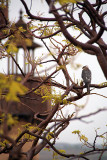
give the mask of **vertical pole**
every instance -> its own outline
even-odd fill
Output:
[[[25,49],[24,52],[24,72],[26,75],[26,60]]]
[[[27,54],[28,58],[28,74],[30,71],[30,63],[29,62],[31,57],[30,56],[30,50],[28,48],[28,56]]]
[[[30,71],[30,63],[28,61],[28,74]]]
[[[7,70],[8,74],[7,72],[8,76],[10,73],[10,57],[8,57],[8,66]]]
[[[12,58],[12,74],[14,74],[14,62]]]
[[[32,49],[32,60],[33,70],[34,68],[34,49]],[[33,71],[33,77],[34,75],[34,69]]]

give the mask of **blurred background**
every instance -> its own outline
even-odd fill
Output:
[[[72,134],[72,131],[76,130],[80,130],[82,134],[83,134],[88,138],[89,142],[93,142],[96,132],[95,134],[95,130],[99,127],[98,134],[101,134],[107,131],[107,112],[101,112],[96,115],[83,119],[87,122],[91,122],[89,124],[78,121],[73,121],[66,130],[62,133],[61,134],[58,139],[58,142],[63,142],[71,144],[74,143],[79,143],[79,139],[77,135]],[[71,60],[71,64],[67,65],[68,70],[71,77],[77,81],[81,81],[81,76],[82,66],[87,65],[88,65],[90,69],[92,72],[92,84],[98,84],[106,81],[106,80],[99,65],[95,56],[91,56],[83,52],[73,57],[73,63],[81,65],[80,66],[80,68],[76,69],[72,67],[72,58]],[[101,108],[103,108],[107,107],[107,99],[101,96],[100,96],[93,94],[83,98],[80,100],[76,101],[76,105],[77,104],[81,106],[85,104],[86,102],[86,106],[82,109],[80,108],[78,115],[79,116],[91,113]],[[48,6],[45,1],[40,0],[32,1],[32,5],[30,0],[26,2],[30,10],[31,7],[31,13],[35,15],[38,15],[42,13],[42,15],[48,17],[53,15],[47,13],[49,9]],[[12,22],[17,22],[19,18],[19,14],[21,8],[23,12],[23,15],[26,15],[25,9],[20,1],[21,0],[10,0],[9,7],[9,20]],[[35,56],[46,55],[48,54],[48,52],[41,41],[42,40],[35,39],[35,43],[36,42],[42,45],[42,47],[37,49],[36,50]],[[6,59],[0,59],[0,72],[3,73],[7,73],[7,68],[6,64],[8,59],[4,58]],[[71,114],[72,114],[75,109],[75,105],[68,105],[67,107],[63,109],[64,115],[67,116]],[[99,93],[99,94],[107,96],[107,88],[103,88],[105,89],[95,89],[91,92],[94,93]],[[65,83],[62,73],[59,73],[55,78],[56,81],[63,84]],[[107,33],[104,33],[103,38],[105,40],[107,40]],[[31,20],[29,20],[24,16],[23,18],[25,22],[29,22]],[[46,72],[49,74],[54,70],[54,67],[50,70]],[[102,139],[100,138],[99,137],[98,142],[98,143],[102,143]],[[46,39],[46,43],[50,45],[50,43]],[[45,69],[49,68],[49,66],[44,66],[46,67]],[[72,32],[76,32],[74,31],[72,30]],[[77,33],[72,33],[75,34]],[[53,65],[54,66],[54,62]]]

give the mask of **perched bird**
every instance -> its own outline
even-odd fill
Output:
[[[83,83],[84,81],[86,88],[87,86],[87,93],[89,94],[90,93],[90,89],[91,77],[91,72],[89,68],[87,67],[89,66],[83,66],[82,71],[82,75]]]

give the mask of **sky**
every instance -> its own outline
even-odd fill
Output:
[[[93,116],[83,120],[85,120],[88,122],[93,121],[92,123],[88,123],[88,124],[78,121],[74,121],[70,123],[69,127],[59,136],[58,142],[75,143],[79,143],[79,140],[77,136],[72,134],[72,131],[76,130],[80,130],[89,140],[89,142],[92,142],[94,139],[95,133],[95,129],[100,128],[98,131],[99,135],[100,134],[106,131],[107,131],[106,124],[107,126],[107,112],[103,112]],[[75,71],[76,70],[72,69],[71,65],[68,66],[68,70],[70,75],[73,76],[75,75],[75,79],[81,79],[81,70],[82,66],[87,65],[88,65],[92,72],[92,83],[98,84],[106,81],[101,69],[98,64],[97,60],[95,56],[91,56],[85,53],[82,53],[76,57],[75,63],[80,64],[82,64],[81,65],[80,69]],[[103,97],[96,95],[89,95],[87,99],[87,97],[82,98],[82,99],[77,101],[76,103],[79,104],[83,104],[87,101],[88,102],[85,108],[80,111],[79,114],[80,115],[84,115],[95,111],[98,109],[102,108],[107,107],[107,99]],[[9,17],[10,21],[17,21],[19,17],[19,11],[21,8],[26,15],[25,10],[23,6],[20,1],[21,0],[11,0],[10,6],[9,9]],[[46,3],[44,1],[40,0],[36,0],[36,2],[34,1],[32,1],[32,9],[31,7],[32,14],[36,14],[35,15],[41,12],[46,16],[50,16],[48,13],[48,7]],[[69,105],[64,109],[64,113],[66,117],[68,114],[72,114],[74,110],[74,106],[73,105]],[[0,60],[0,72],[2,72],[6,73],[6,66],[3,65],[6,63],[6,60]],[[96,92],[106,96],[107,94],[107,88],[103,89],[95,89],[91,92],[95,93]],[[58,74],[55,80],[63,83],[62,74]],[[30,6],[30,0],[27,1],[29,8]],[[103,142],[102,141],[101,137],[98,142],[99,143]],[[41,54],[41,50],[37,50],[38,54],[38,56],[40,52]],[[103,37],[105,39],[107,35],[106,36],[106,32]],[[38,40],[36,40],[37,43],[42,43]],[[40,48],[42,49],[42,54],[44,51],[44,49]]]

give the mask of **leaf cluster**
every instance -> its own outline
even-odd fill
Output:
[[[80,141],[84,143],[85,145],[87,141],[88,143],[88,139],[85,135],[81,134],[82,133],[78,130],[76,130],[71,133],[76,134],[79,136]]]
[[[18,97],[18,93],[19,95],[23,95],[27,92],[27,88],[25,86],[18,82],[14,80],[13,76],[9,75],[10,76],[5,76],[4,74],[0,74],[0,94],[2,97],[3,99],[4,97],[6,101],[14,101],[18,102],[20,101]]]

